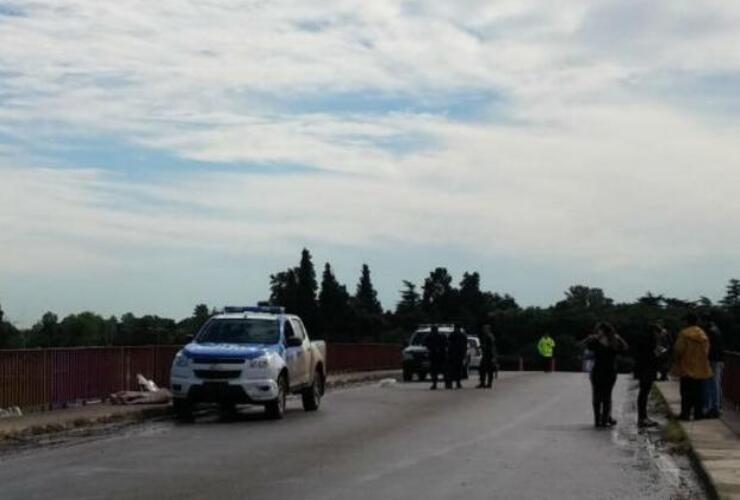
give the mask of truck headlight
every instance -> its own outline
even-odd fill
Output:
[[[267,357],[262,357],[250,361],[249,363],[249,367],[255,369],[263,369],[268,367],[269,361]]]
[[[188,357],[181,352],[176,355],[175,360],[175,366],[178,367],[185,367],[189,366],[190,361],[189,357]]]

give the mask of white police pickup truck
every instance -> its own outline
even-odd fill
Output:
[[[200,403],[218,403],[224,411],[232,411],[240,404],[263,405],[270,417],[277,419],[284,417],[287,394],[301,394],[305,411],[317,411],[324,392],[326,376],[326,350],[324,341],[310,341],[300,317],[284,313],[283,307],[226,307],[223,312],[209,319],[191,342],[176,355],[171,369],[171,385],[177,417],[183,420],[191,420],[194,407]]]

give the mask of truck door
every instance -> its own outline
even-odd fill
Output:
[[[292,318],[291,322],[293,326],[293,331],[297,337],[302,339],[302,346],[297,353],[298,359],[296,366],[299,372],[298,376],[300,379],[296,379],[296,383],[301,385],[310,383],[311,372],[310,374],[312,360],[311,359],[310,342],[303,324],[301,320],[297,318]]]
[[[299,347],[286,347],[285,359],[289,375],[289,381],[291,388],[301,384],[302,371],[303,346]],[[286,319],[284,323],[284,336],[286,340],[297,336],[292,323],[289,319]]]

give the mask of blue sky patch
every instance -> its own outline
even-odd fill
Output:
[[[299,95],[272,98],[275,109],[286,113],[299,114],[322,113],[336,115],[349,115],[360,114],[368,116],[398,113],[439,115],[452,120],[465,122],[470,121],[495,120],[498,115],[504,115],[506,99],[499,92],[474,90],[445,93],[433,93],[413,95],[399,94],[371,91]]]
[[[133,180],[154,180],[196,172],[213,171],[260,175],[286,175],[309,172],[320,172],[317,168],[306,165],[290,164],[234,162],[211,162],[188,159],[164,150],[149,148],[108,137],[72,139],[51,144],[34,144],[28,151],[35,156],[53,158],[53,166],[64,168],[88,168],[113,171]],[[0,136],[0,143],[4,142]]]
[[[19,7],[7,4],[7,3],[0,2],[0,18],[5,17],[25,17],[25,14]]]

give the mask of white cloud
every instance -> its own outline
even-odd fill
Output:
[[[23,273],[84,266],[108,269],[125,266],[126,256],[157,249],[191,248],[201,252],[272,252],[276,245],[315,240],[356,247],[391,248],[400,241],[433,247],[441,238],[467,251],[537,259],[573,258],[589,269],[625,270],[731,256],[740,240],[729,228],[740,224],[737,120],[716,121],[690,105],[702,92],[670,98],[684,79],[740,73],[740,9],[730,2],[571,2],[566,6],[544,1],[326,1],[98,2],[6,1],[21,16],[0,16],[0,138],[9,137],[14,146],[0,144],[0,237],[6,250],[0,254],[0,270]],[[233,171],[182,172],[141,182],[108,170],[103,157],[97,170],[40,168],[65,158],[39,158],[38,145],[78,138],[93,141],[104,136],[137,147],[155,148],[186,159],[233,164]],[[427,104],[447,95],[453,102],[469,93],[497,96],[469,121]],[[334,111],[332,98],[366,95],[394,97],[397,106],[379,103],[378,109]],[[240,167],[256,163],[279,171],[286,163],[324,170],[271,176],[245,174]]]

